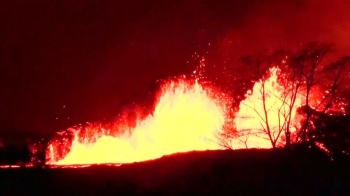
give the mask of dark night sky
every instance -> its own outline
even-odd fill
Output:
[[[332,1],[320,0],[304,1],[300,0],[280,2],[276,0],[257,1],[199,1],[117,1],[67,0],[61,1],[16,0],[0,2],[0,101],[0,137],[23,135],[46,135],[75,124],[112,118],[125,103],[138,97],[142,97],[150,91],[155,80],[191,72],[195,65],[191,55],[205,46],[210,55],[217,55],[213,58],[218,67],[225,62],[227,58],[238,58],[240,55],[282,47],[294,47],[308,41],[326,41],[334,43],[338,49],[337,54],[350,53],[350,27],[348,11],[350,7],[349,1],[344,0]]]

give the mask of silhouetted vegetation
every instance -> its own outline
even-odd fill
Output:
[[[31,159],[31,155],[29,150],[27,146],[23,145],[19,145],[9,144],[11,145],[6,145],[2,148],[0,150],[0,159],[1,157],[0,163],[8,165],[19,165],[23,166],[24,164],[29,163]]]
[[[46,142],[43,138],[37,141],[30,141],[28,138],[27,142],[10,142],[3,144],[0,148],[0,165],[19,166],[24,167],[28,165],[36,167],[41,167],[46,164],[45,163],[46,159],[46,153],[45,155],[47,140]]]
[[[333,159],[338,162],[345,161],[349,159],[350,147],[350,114],[332,114],[332,115],[321,112],[319,112],[314,109],[304,106],[299,109],[298,112],[304,114],[307,110],[310,115],[310,125],[308,129],[307,136],[308,140],[313,143],[322,144],[322,145]]]
[[[250,56],[242,57],[243,64],[248,67],[250,78],[260,84],[261,102],[263,105],[263,111],[258,111],[252,106],[252,112],[257,112],[261,120],[261,132],[267,135],[267,137],[271,142],[271,147],[276,148],[281,137],[283,136],[283,146],[289,148],[292,143],[304,143],[305,148],[312,143],[321,145],[330,152],[330,156],[343,156],[348,153],[350,135],[348,135],[349,119],[348,114],[346,109],[349,108],[350,96],[350,79],[348,75],[350,66],[350,56],[342,57],[331,63],[325,60],[326,57],[333,49],[332,45],[313,42],[304,45],[300,50],[296,51],[279,50],[265,56]],[[272,69],[278,69],[277,74],[277,78],[283,94],[277,98],[283,102],[278,111],[279,126],[273,130],[270,123],[269,114],[271,108],[267,108],[266,103],[267,96],[277,96],[267,91],[265,84],[271,75]],[[235,139],[243,134],[247,135],[256,133],[254,131],[238,130],[230,129],[218,136],[221,145],[227,148],[231,148],[230,141]],[[292,124],[292,110],[297,106],[295,102],[298,98],[302,101],[301,112],[298,113],[298,122]],[[296,129],[296,134],[292,135],[291,128]]]
[[[338,195],[349,191],[350,181],[346,178],[350,173],[348,166],[350,162],[350,121],[349,104],[350,98],[349,67],[350,57],[343,57],[334,63],[324,64],[322,60],[331,50],[331,46],[311,43],[298,52],[278,51],[267,57],[245,57],[241,59],[255,72],[251,75],[254,81],[260,80],[262,84],[261,92],[263,101],[265,96],[264,83],[269,76],[269,68],[273,65],[278,65],[279,70],[278,79],[284,88],[284,95],[280,98],[289,110],[279,113],[284,123],[279,127],[276,137],[269,127],[268,116],[268,108],[264,109],[262,117],[265,123],[264,132],[269,136],[273,149],[266,150],[250,149],[245,150],[194,152],[168,156],[156,160],[133,164],[125,164],[120,167],[94,166],[83,169],[56,169],[39,171],[30,169],[26,170],[0,170],[0,177],[2,183],[0,187],[5,193],[14,194],[60,193],[64,195],[71,194],[137,194],[168,195],[191,194],[211,195],[236,194],[249,194],[254,193],[274,195],[322,195],[327,194]],[[37,168],[41,168],[45,165],[47,145],[47,140],[42,140],[23,144],[0,144],[0,165],[21,165],[30,164]],[[295,100],[300,92],[303,96],[303,105],[298,108],[299,126],[293,126],[298,129],[295,135],[291,136],[291,112],[295,105]],[[229,141],[238,137],[237,130],[232,129],[218,136],[221,147],[232,148]],[[284,144],[288,148],[279,148],[277,141],[284,134]],[[72,138],[68,131],[57,134],[63,137]],[[67,153],[66,149],[58,149],[63,151],[62,156]],[[246,131],[242,133],[247,134],[246,140],[250,138]],[[83,134],[90,134],[86,130]],[[313,101],[317,98],[318,102]]]

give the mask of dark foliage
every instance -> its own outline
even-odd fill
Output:
[[[27,146],[23,145],[19,145],[9,144],[11,145],[6,145],[2,148],[0,150],[0,162],[1,164],[16,165],[23,165],[26,163],[30,162],[31,157],[30,152]]]
[[[313,141],[316,144],[322,144],[329,150],[331,155],[338,157],[348,155],[350,135],[348,135],[348,123],[349,117],[340,114],[336,115],[327,115],[334,111],[344,114],[349,107],[350,93],[349,83],[350,57],[346,55],[331,63],[326,60],[327,55],[332,52],[333,46],[325,43],[311,42],[303,45],[300,49],[295,51],[285,50],[278,50],[268,54],[246,56],[241,58],[242,63],[248,70],[245,75],[254,83],[260,81],[260,91],[263,108],[263,111],[257,111],[253,107],[251,111],[258,113],[262,120],[262,129],[271,142],[271,147],[276,148],[279,136],[284,137],[283,145],[289,148],[292,143],[303,142],[305,147],[309,145],[309,141]],[[283,88],[283,95],[277,98],[284,102],[280,108],[289,108],[278,111],[278,119],[282,119],[282,124],[274,138],[270,128],[269,110],[266,106],[266,99],[265,82],[270,76],[270,69],[277,67],[278,84]],[[218,135],[220,145],[226,148],[230,148],[231,141],[237,138],[239,132],[243,133],[244,130],[233,130],[225,130],[223,134]],[[306,108],[315,108],[313,112],[308,110],[303,111],[303,120],[299,122],[300,126],[294,127],[293,123],[292,114],[299,98]],[[297,128],[298,137],[292,137],[291,128]]]
[[[304,114],[309,111],[310,115],[310,121],[307,134],[307,137],[310,142],[323,144],[325,148],[329,151],[330,156],[336,161],[344,161],[349,158],[350,148],[350,114],[329,114],[322,112],[318,112],[310,107],[304,106],[298,109],[298,114]]]

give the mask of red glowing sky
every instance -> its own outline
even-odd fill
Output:
[[[152,93],[156,90],[155,80],[191,72],[198,63],[190,56],[197,52],[203,54],[208,52],[207,56],[216,67],[212,75],[220,78],[225,62],[235,69],[238,59],[242,55],[284,47],[292,48],[309,41],[326,41],[336,44],[338,55],[350,52],[349,37],[350,26],[348,22],[350,6],[350,1],[317,0],[281,2],[277,0],[268,0],[263,3],[259,1],[219,1],[193,1],[182,3],[175,1],[158,2],[132,1],[125,3],[110,1],[104,4],[94,1],[27,1],[0,2],[0,43],[0,68],[0,99],[0,134],[4,137],[21,133],[48,135],[56,131],[82,122],[114,118],[121,107],[132,102],[153,100]]]

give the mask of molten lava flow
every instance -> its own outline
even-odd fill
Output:
[[[240,134],[236,141],[238,143],[234,146],[239,146],[240,143],[244,142],[247,148],[271,148],[271,142],[268,133],[268,129],[271,134],[272,139],[277,141],[277,145],[280,141],[281,136],[284,136],[284,132],[287,128],[289,113],[291,118],[290,125],[290,132],[295,132],[293,125],[297,107],[301,106],[301,97],[297,94],[294,105],[290,107],[292,91],[286,92],[278,82],[277,77],[278,68],[270,68],[270,77],[264,81],[260,80],[259,82],[255,83],[253,89],[246,94],[246,99],[241,102],[240,105],[239,111],[234,121],[237,129]]]
[[[234,120],[231,115],[232,98],[210,85],[199,84],[197,80],[178,79],[169,81],[162,86],[161,91],[152,114],[141,118],[142,111],[136,111],[136,123],[130,122],[130,119],[120,119],[111,126],[107,127],[100,124],[89,124],[85,126],[77,126],[60,133],[61,138],[50,140],[46,156],[50,158],[48,164],[55,165],[73,165],[107,163],[127,163],[148,160],[175,153],[197,150],[220,149],[219,142],[215,134],[229,130],[237,130],[238,135],[233,141],[232,148],[236,149],[245,148],[272,148],[269,134],[278,146],[283,140],[285,130],[289,129],[291,133],[295,132],[295,120],[296,108],[301,106],[301,97],[297,94],[294,105],[290,108],[293,92],[293,85],[286,90],[278,83],[277,76],[278,69],[273,67],[270,71],[270,77],[263,81],[261,80],[254,85],[253,89],[246,94],[246,99],[240,103],[240,108]]]
[[[136,122],[136,126],[130,131],[124,131],[118,136],[113,136],[110,134],[113,130],[105,129],[98,125],[90,125],[84,128],[80,127],[71,128],[68,132],[62,134],[72,133],[71,138],[66,137],[62,140],[52,140],[49,144],[47,155],[50,159],[49,164],[65,165],[78,164],[113,163],[127,163],[148,160],[158,158],[164,155],[195,150],[219,149],[219,147],[215,142],[215,132],[220,132],[228,120],[227,115],[231,104],[229,98],[226,99],[224,94],[207,86],[207,88],[195,81],[191,81],[183,79],[176,81],[171,81],[163,85],[161,93],[153,113],[147,117]]]

